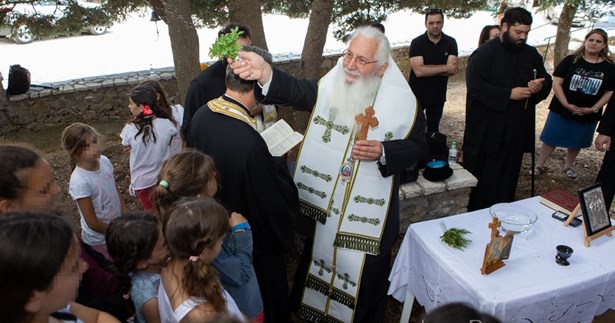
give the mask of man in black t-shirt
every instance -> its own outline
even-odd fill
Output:
[[[439,132],[439,123],[442,116],[446,94],[448,77],[457,73],[458,50],[456,40],[442,32],[444,17],[441,9],[429,9],[425,15],[425,25],[427,30],[424,34],[413,39],[410,46],[409,55],[412,68],[409,79],[409,83],[421,107],[425,113],[427,122],[427,132]]]

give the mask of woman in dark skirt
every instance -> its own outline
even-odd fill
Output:
[[[554,96],[549,107],[549,113],[540,138],[543,144],[540,150],[540,155],[535,168],[529,172],[539,176],[547,170],[544,164],[556,147],[568,148],[563,170],[569,178],[576,178],[577,174],[573,167],[576,157],[582,148],[586,148],[592,145],[594,132],[602,114],[602,108],[609,100],[615,88],[615,65],[611,59],[608,47],[608,34],[600,28],[591,30],[586,36],[583,43],[573,54],[566,57],[559,63],[553,74],[553,84]]]

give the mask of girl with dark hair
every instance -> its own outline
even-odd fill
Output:
[[[240,310],[253,322],[264,322],[263,305],[258,283],[252,262],[253,241],[250,227],[246,219],[238,213],[232,212],[229,222],[231,229],[224,238],[221,252],[212,263],[213,267],[218,270],[221,282],[226,290],[232,295]],[[188,150],[172,157],[164,163],[159,176],[160,182],[153,195],[158,211],[163,223],[166,224],[175,205],[181,198],[204,198],[213,197],[217,191],[218,187],[216,178],[217,174],[213,160],[210,156],[194,150]]]
[[[160,109],[164,109],[168,114],[172,116],[170,120],[177,128],[180,133],[180,136],[176,138],[179,142],[179,144],[175,143],[172,145],[174,149],[171,153],[171,155],[181,152],[181,150],[185,145],[185,143],[181,129],[183,121],[184,109],[182,105],[178,104],[171,105],[167,98],[164,90],[159,82],[155,80],[147,80],[140,83],[139,86],[147,86],[151,87],[155,89]]]
[[[53,175],[53,171],[48,161],[37,152],[32,149],[23,146],[8,144],[0,145],[0,213],[7,213],[12,211],[27,210],[46,212],[50,212],[55,210],[57,196],[60,192],[60,188]]]
[[[228,214],[225,208],[211,198],[186,201],[180,201],[172,210],[164,230],[166,242],[171,252],[171,257],[169,263],[162,271],[161,276],[162,282],[160,286],[158,298],[161,321],[172,323],[184,320],[195,322],[204,322],[209,321],[215,317],[217,313],[226,313],[238,319],[244,319],[233,299],[223,288],[215,269],[211,266],[211,262],[217,257],[221,250],[224,237],[229,229]]]
[[[154,206],[151,195],[157,183],[157,176],[163,161],[169,157],[172,151],[181,150],[181,142],[177,127],[172,121],[172,116],[168,110],[159,107],[155,88],[147,86],[138,86],[130,93],[128,106],[134,118],[125,126],[120,135],[122,139],[122,144],[130,153],[131,191],[136,194],[146,212],[155,212]]]
[[[82,123],[73,123],[64,129],[61,139],[63,148],[68,152],[73,170],[69,184],[69,193],[72,199],[76,202],[80,216],[80,220],[83,241],[110,260],[110,258],[105,241],[105,231],[109,222],[122,214],[126,207],[115,182],[113,165],[107,157],[101,154],[102,147],[101,136],[93,127]]]
[[[121,283],[124,294],[129,294],[135,306],[136,312],[135,323],[152,323],[161,322],[159,314],[157,296],[160,280],[161,263],[167,258],[168,253],[162,232],[162,227],[155,216],[144,212],[132,212],[112,221],[107,228],[106,236],[109,252],[113,258],[114,270]]]
[[[603,108],[609,100],[615,88],[615,65],[610,55],[608,44],[608,34],[600,28],[591,30],[586,36],[583,43],[573,54],[566,57],[559,63],[553,74],[553,85],[554,95],[549,108],[549,113],[542,132],[540,138],[543,143],[540,149],[540,155],[535,168],[529,172],[539,176],[547,170],[545,166],[546,161],[557,147],[568,148],[563,169],[565,175],[572,179],[577,177],[576,171],[573,167],[577,156],[581,149],[592,145],[596,125],[601,118]]]
[[[119,322],[108,314],[74,303],[80,280],[87,267],[86,263],[79,258],[80,248],[77,238],[68,222],[61,217],[40,213],[13,213],[0,217],[0,282],[0,323],[32,322]]]

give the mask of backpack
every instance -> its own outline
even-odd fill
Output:
[[[17,95],[25,93],[29,90],[30,86],[30,72],[26,68],[22,67],[18,64],[10,66],[8,78],[8,86],[6,90],[7,96],[13,95]]]

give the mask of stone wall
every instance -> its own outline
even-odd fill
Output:
[[[400,228],[403,233],[410,224],[422,221],[435,219],[443,217],[467,212],[467,207],[471,188],[477,185],[477,179],[460,165],[451,165],[454,171],[453,175],[446,180],[441,182],[431,182],[423,178],[422,174],[418,177],[417,181],[405,184],[400,186],[399,194],[400,204]]]
[[[175,103],[184,101],[177,97],[178,93],[173,67],[154,70],[153,74],[148,71],[134,72],[79,79],[49,84],[59,89],[45,89],[33,87],[26,94],[13,96],[4,104],[0,104],[0,135],[13,131],[25,129],[42,130],[46,128],[67,125],[73,122],[95,123],[103,121],[116,120],[125,121],[130,117],[127,97],[130,90],[140,82],[149,79],[159,80],[165,89],[169,100]],[[290,54],[288,55],[276,55],[274,65],[294,75],[298,75],[300,70],[300,55]],[[309,115],[305,113],[299,113],[289,108],[282,108],[280,114],[285,119],[295,128],[299,130],[304,130]],[[392,55],[405,76],[409,74],[410,67],[408,52],[408,44],[394,48]],[[341,52],[329,52],[324,55],[322,66],[323,75],[334,65]]]

